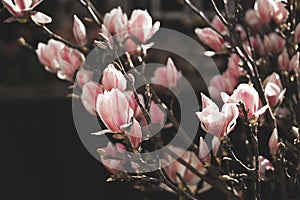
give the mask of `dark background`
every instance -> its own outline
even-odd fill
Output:
[[[75,200],[79,199],[90,200],[98,199],[113,200],[124,198],[129,199],[178,199],[175,195],[165,192],[141,192],[134,189],[130,183],[105,183],[109,174],[100,163],[90,155],[82,144],[77,134],[72,117],[72,100],[65,97],[71,91],[67,88],[70,84],[59,80],[52,74],[46,73],[43,68],[38,62],[34,52],[18,45],[17,39],[22,36],[35,47],[38,41],[47,41],[47,37],[39,30],[26,24],[0,24],[0,137],[1,160],[0,185],[0,199],[24,199],[37,200],[70,199]],[[87,16],[86,12],[77,1],[67,0],[62,1],[56,0],[46,0],[36,9],[51,14],[54,20],[50,27],[66,38],[73,40],[71,33],[72,17],[75,11],[80,16]],[[194,23],[199,25],[200,21],[196,18],[188,27],[183,19],[179,17],[172,17],[172,13],[183,13],[183,8],[181,4],[175,1],[162,1],[161,7],[162,11],[167,10],[171,15],[158,14],[154,18],[162,20],[162,26],[176,29],[190,34],[193,30]],[[122,3],[127,12],[135,8],[147,8],[151,11],[151,1],[137,1],[98,1],[95,6],[103,13]],[[0,20],[3,21],[11,15],[5,10],[0,13]],[[88,24],[91,29],[90,35],[92,39],[98,29]],[[210,7],[206,6],[207,13]]]

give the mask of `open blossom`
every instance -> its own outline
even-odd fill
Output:
[[[101,85],[95,82],[91,81],[84,85],[82,89],[81,100],[86,110],[92,115],[97,115],[96,110],[96,103],[98,95],[103,93],[103,91]]]
[[[61,42],[53,39],[48,40],[48,44],[40,43],[38,44],[38,48],[36,49],[36,53],[38,57],[40,62],[44,65],[46,70],[51,72],[55,73],[59,70],[60,66],[58,62],[58,58],[57,53],[58,52],[65,47],[64,43]]]
[[[279,147],[278,137],[278,133],[277,128],[275,128],[272,133],[269,139],[269,142],[268,142],[270,154],[274,156],[277,154]]]
[[[223,38],[217,33],[212,29],[210,28],[206,28],[200,29],[202,28],[196,28],[195,31],[196,34],[200,40],[202,42],[206,45],[213,49],[213,50],[218,51],[222,50],[225,42]]]
[[[77,43],[81,46],[83,46],[87,44],[87,40],[86,29],[84,25],[80,19],[75,15],[74,16],[73,29],[73,33]]]
[[[110,91],[104,91],[104,94],[99,94],[97,99],[96,106],[96,110],[100,117],[103,122],[108,129],[108,131],[116,133],[121,132],[123,132],[123,128],[124,126],[128,126],[133,116],[133,111],[130,107],[126,97],[124,93],[118,89],[116,88],[115,88]]]
[[[219,109],[216,104],[203,94],[201,94],[202,98],[202,111],[200,112],[196,112],[197,117],[198,117],[201,122],[201,126],[203,130],[216,136],[219,137],[227,136],[235,127],[237,118],[238,118],[239,114],[238,108],[237,108],[236,104],[230,103],[225,103],[222,108],[221,112],[220,113]]]
[[[276,1],[270,0],[256,0],[254,7],[255,11],[257,12],[259,17],[261,21],[265,23],[269,23],[272,19],[273,15],[275,14],[275,10],[277,6],[275,2]]]
[[[127,37],[128,33],[127,29],[128,23],[128,18],[125,12],[124,14],[121,7],[113,8],[110,12],[106,13],[103,19],[102,33],[103,31],[103,25],[105,28],[104,32],[106,32],[106,34],[110,33],[117,36],[115,36],[118,42],[123,42],[126,37]]]
[[[113,88],[117,88],[121,91],[125,91],[126,89],[127,81],[122,72],[116,69],[113,64],[109,64],[105,70],[104,70],[102,79],[101,83],[102,82],[103,89],[107,90],[108,91],[112,90]]]
[[[181,183],[180,178],[176,175],[179,174],[186,184],[191,185],[196,185],[200,180],[201,179],[189,170],[183,165],[177,161],[170,162],[173,160],[173,157],[169,155],[166,155],[166,160],[167,166],[163,169],[165,172],[168,178],[174,183]],[[187,162],[190,165],[197,170],[202,174],[204,174],[207,172],[200,161],[194,153],[190,151],[185,151],[181,148],[170,145],[168,145],[168,147],[171,151],[177,155],[181,155],[180,158]]]
[[[168,58],[167,64],[166,67],[159,67],[155,70],[154,75],[153,79],[152,77],[152,82],[163,86],[169,88],[175,87],[177,84],[182,75],[181,74],[179,71],[178,72],[174,63],[171,58]]]
[[[77,72],[76,77],[76,82],[78,85],[78,86],[82,88],[85,84],[91,81],[93,77],[93,72],[88,70],[82,69],[81,69]]]
[[[153,21],[152,18],[149,13],[145,10],[144,10],[137,9],[132,12],[128,25],[128,30],[131,36],[133,36],[137,39],[142,43],[146,43],[158,30],[160,26],[160,22],[155,22],[152,26]]]
[[[102,163],[110,173],[115,174],[122,170],[122,168],[125,162],[125,160],[115,159],[110,158],[106,158],[102,155],[100,155],[101,161]],[[127,150],[126,149],[124,145],[120,143],[116,143],[116,145],[112,144],[110,141],[107,146],[103,148],[98,149],[98,151],[101,151],[109,155],[113,156],[117,154],[118,153],[123,153]]]
[[[263,83],[265,91],[265,94],[269,102],[270,106],[276,106],[283,98],[283,96],[285,92],[285,90],[283,90],[279,75],[275,73],[273,73],[273,74],[266,78]]]
[[[80,66],[84,60],[84,56],[82,53],[75,49],[65,46],[58,52],[58,56],[57,60],[59,64],[60,70],[59,68],[58,74],[57,74],[59,78],[64,80],[68,80],[72,82],[74,80],[74,76],[75,72]]]
[[[262,181],[266,181],[267,180],[267,176],[266,175],[267,171],[274,171],[274,168],[272,164],[269,160],[262,156],[259,156],[259,176]]]
[[[274,53],[279,53],[283,51],[285,47],[285,40],[279,36],[279,35],[274,32],[272,32],[265,36],[264,37],[264,45],[267,51]]]
[[[84,59],[84,55],[82,53],[75,49],[68,47],[61,42],[56,40],[50,39],[47,44],[41,43],[38,44],[38,49],[37,47],[36,53],[40,61],[45,67],[46,70],[57,74],[59,78],[64,79],[71,81],[73,81],[75,71],[79,68],[81,64]]]
[[[240,102],[244,104],[245,108],[248,112],[249,119],[250,118],[257,117],[262,114],[264,113],[267,108],[267,106],[265,106],[261,108],[259,108],[259,101],[260,101],[258,93],[253,86],[248,84],[242,83],[234,90],[232,95],[230,97],[229,95],[225,93],[221,93],[222,100],[226,103],[234,103],[239,104]],[[239,116],[243,117],[243,113],[241,111]]]
[[[36,23],[42,24],[51,23],[52,21],[51,17],[48,16],[43,13],[35,11],[32,11],[36,6],[40,4],[43,0],[20,0],[16,1],[8,0],[2,0],[2,2],[7,9],[13,16],[4,21],[7,22],[7,23],[15,21],[18,19],[24,19],[26,16],[30,14],[31,19]]]

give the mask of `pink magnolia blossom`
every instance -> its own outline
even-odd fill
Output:
[[[106,158],[102,155],[100,155],[100,158],[102,163],[110,173],[115,174],[122,170],[122,168],[125,162],[125,160],[121,160],[117,159]],[[115,145],[110,142],[109,142],[107,146],[105,148],[101,148],[97,150],[100,151],[104,152],[109,155],[113,156],[117,154],[118,153],[123,153],[127,150],[126,149],[124,145],[120,143],[116,143],[116,145]]]
[[[300,23],[298,23],[295,29],[294,37],[294,41],[295,43],[299,43],[300,41]]]
[[[269,139],[269,142],[268,142],[270,154],[274,156],[277,154],[279,147],[278,137],[278,133],[277,128],[275,128],[272,133]]]
[[[36,49],[36,53],[38,57],[40,62],[44,65],[46,70],[53,73],[57,73],[60,68],[60,63],[59,65],[57,53],[58,52],[65,47],[64,43],[61,42],[53,39],[49,39],[48,44],[40,43],[38,43],[38,48]]]
[[[130,19],[128,23],[128,30],[130,34],[130,35],[137,39],[142,43],[145,43],[159,30],[160,24],[159,20],[152,25],[153,21],[152,18],[146,10],[143,10],[137,9],[133,11],[130,18]]]
[[[283,51],[285,47],[285,40],[278,35],[274,32],[272,32],[265,36],[264,37],[264,45],[267,51],[274,53],[279,53]]]
[[[262,156],[259,156],[259,176],[262,181],[266,181],[267,179],[266,172],[269,171],[274,171],[274,168],[272,164],[269,160]]]
[[[134,118],[133,117],[132,123],[127,127],[122,127],[122,130],[127,134],[129,139],[131,143],[133,148],[137,148],[140,144],[142,140],[142,130],[140,125],[138,121]]]
[[[177,174],[179,174],[185,182],[186,184],[191,185],[196,185],[200,180],[201,179],[189,170],[183,165],[177,161],[173,161],[172,163],[168,163],[169,162],[173,160],[172,156],[166,154],[166,158],[168,166],[162,169],[165,171],[165,172],[168,178],[174,183],[181,183],[180,178],[178,178]],[[202,174],[206,174],[207,170],[205,169],[200,161],[194,153],[190,151],[185,151],[181,148],[169,145],[168,147],[171,151],[177,155],[181,155],[180,158],[187,162],[189,164],[197,170]]]
[[[84,25],[80,19],[75,15],[74,16],[73,29],[73,33],[77,43],[81,46],[85,46],[87,44],[87,40],[86,29]]]
[[[106,30],[104,30],[106,33],[106,31],[110,33],[117,36],[115,36],[118,42],[123,42],[126,37],[127,37],[128,33],[127,29],[128,23],[128,18],[125,12],[124,14],[121,8],[122,7],[118,7],[113,9],[108,13],[106,13],[103,19],[103,24]],[[102,30],[103,32],[103,27],[102,26]]]
[[[217,33],[212,29],[210,28],[206,28],[200,29],[202,28],[196,28],[195,31],[196,34],[200,40],[202,42],[206,45],[213,49],[213,50],[218,51],[222,50],[225,42],[223,38]]]
[[[289,72],[295,70],[295,69],[299,68],[299,53],[295,54],[292,58],[293,59],[290,59],[287,51],[286,50],[282,52],[278,57],[278,64],[281,70],[285,70]]]
[[[284,4],[280,1],[282,0],[276,0],[277,9],[276,7],[275,12],[273,16],[273,20],[277,23],[281,23],[285,21],[286,21],[287,17],[288,19],[289,13],[287,9],[286,9]]]
[[[269,102],[269,105],[273,107],[277,105],[283,98],[283,96],[285,92],[285,90],[283,90],[279,75],[275,73],[273,73],[273,74],[266,78],[263,83],[265,91],[265,94]]]
[[[2,0],[2,2],[7,9],[13,16],[4,21],[8,23],[9,23],[21,18],[21,19],[26,17],[26,16],[30,14],[32,20],[36,23],[44,24],[49,23],[53,22],[52,21],[51,17],[48,16],[43,13],[34,11],[32,11],[36,6],[40,4],[43,0],[14,0],[16,1],[8,0]]]
[[[262,21],[260,19],[255,10],[251,9],[250,9],[246,11],[245,18],[246,23],[253,29],[260,29],[263,25]]]
[[[80,66],[84,60],[84,56],[82,53],[75,49],[65,46],[58,52],[57,60],[59,64],[60,70],[59,68],[58,74],[57,74],[59,78],[64,80],[68,80],[72,82],[74,79],[74,74],[75,72]]]
[[[218,137],[214,136],[212,140],[212,146],[213,154],[216,158],[219,150],[219,146],[220,148],[221,143],[220,139]]]
[[[154,73],[154,77],[151,79],[153,83],[159,84],[163,86],[168,88],[172,88],[176,86],[178,82],[182,75],[179,71],[178,72],[175,65],[171,58],[168,58],[167,64],[166,67],[160,67],[156,69]]]
[[[201,94],[202,98],[202,107],[203,107],[201,112],[196,112],[197,117],[198,117],[201,122],[201,126],[203,130],[216,136],[219,137],[227,136],[235,127],[237,118],[238,118],[239,114],[238,108],[237,108],[236,104],[231,103],[227,103],[223,105],[222,110],[220,113],[219,109],[216,104],[203,94]]]
[[[88,70],[82,69],[81,69],[77,72],[76,77],[76,81],[78,85],[78,86],[82,88],[85,84],[91,81],[93,77],[93,72]]]
[[[133,116],[133,111],[130,107],[126,97],[124,93],[118,89],[114,88],[110,91],[104,91],[104,94],[99,94],[97,99],[96,106],[96,110],[100,117],[103,122],[108,129],[106,132],[106,129],[103,133],[107,132],[107,131],[116,133],[121,132],[123,132],[124,127],[125,127],[129,126],[131,119]]]
[[[286,50],[282,52],[278,57],[278,63],[279,67],[283,70],[291,71],[291,69],[289,69],[289,56],[287,51]]]
[[[104,69],[102,80],[103,89],[107,90],[108,91],[112,90],[113,88],[117,88],[121,91],[126,91],[127,81],[122,72],[116,69],[113,64],[109,64],[105,70]]]
[[[206,143],[203,139],[204,138],[200,137],[199,144],[199,158],[200,158],[202,162],[206,163],[210,163],[211,159],[211,156],[210,151]]]
[[[97,115],[96,110],[96,103],[98,95],[103,93],[103,91],[101,85],[95,82],[91,81],[84,85],[82,89],[81,100],[86,110],[92,115]]]
[[[240,67],[241,61],[240,57],[236,54],[231,54],[231,55],[228,59],[228,63],[227,67],[228,66],[227,70],[228,70],[231,76],[238,77],[242,75]]]
[[[137,101],[136,101],[134,93],[131,91],[129,91],[125,93],[128,101],[129,103],[129,105],[132,109],[134,113],[134,118],[138,120],[139,121],[143,119],[144,117],[143,118],[143,113],[139,106]],[[138,97],[141,104],[144,105],[144,100],[142,95],[140,94],[138,94]]]
[[[166,114],[162,111],[162,107],[159,105],[154,103],[154,101],[151,101],[150,110],[150,115],[152,124],[153,123],[160,124],[161,127],[159,128],[162,128],[165,122],[166,118]]]
[[[213,77],[210,81],[210,84],[208,88],[209,93],[213,99],[214,98],[216,100],[221,101],[221,95],[220,97],[221,92],[225,92],[229,94],[231,94],[238,83],[238,77],[232,76],[229,70],[227,70],[221,75],[217,75]]]
[[[277,5],[274,0],[256,0],[254,7],[254,8],[258,15],[260,19],[263,23],[269,23],[272,19],[275,13],[279,11],[276,11],[279,9]]]
[[[228,33],[228,29],[227,28],[222,22],[220,18],[216,15],[216,17],[215,15],[211,23],[211,26],[216,29],[219,33],[223,34],[227,34]]]
[[[300,54],[298,51],[292,58],[290,61],[289,66],[289,68],[292,72],[292,70],[296,70],[296,72],[298,68],[299,70],[299,64]]]
[[[254,37],[252,37],[250,38],[252,46],[253,47],[255,52],[259,53],[259,55],[264,56],[267,54],[266,51],[265,46],[264,48],[264,44],[260,36],[258,34]]]
[[[242,83],[234,90],[232,95],[230,97],[229,95],[225,93],[221,93],[222,100],[226,103],[234,103],[238,104],[241,102],[244,104],[245,108],[248,112],[248,116],[249,118],[253,118],[257,117],[265,112],[268,107],[267,106],[267,105],[259,109],[259,103],[260,101],[258,93],[253,86],[248,84]],[[241,111],[239,116],[243,117],[243,113]]]

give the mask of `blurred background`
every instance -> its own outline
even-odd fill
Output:
[[[72,116],[72,101],[65,96],[72,91],[68,88],[70,83],[58,80],[55,75],[47,73],[39,62],[34,52],[19,45],[18,38],[23,36],[35,49],[39,41],[47,42],[48,38],[40,29],[26,24],[20,24],[15,22],[8,24],[0,23],[0,127],[1,137],[0,141],[1,155],[1,176],[0,180],[1,186],[0,199],[28,199],[35,200],[70,199],[75,200],[79,199],[92,200],[98,199],[113,200],[122,198],[131,199],[177,199],[176,195],[166,192],[141,192],[133,188],[132,184],[116,183],[105,183],[109,174],[100,163],[89,154],[82,144],[76,132]],[[174,29],[194,37],[193,33],[194,27],[201,26],[202,21],[179,0],[93,0],[94,5],[103,15],[112,8],[120,5],[128,15],[135,8],[147,9],[155,20],[161,21],[161,27]],[[53,23],[48,26],[60,35],[72,41],[72,27],[73,15],[76,14],[82,18],[89,16],[84,7],[76,0],[46,0],[35,9],[43,12],[53,17]],[[96,38],[99,29],[91,23],[86,23],[90,39]],[[210,16],[212,12],[208,2],[200,0],[194,2]],[[1,8],[0,22],[11,16],[5,9]],[[252,1],[243,1],[249,6]],[[202,199],[206,199],[208,194],[204,194]],[[216,195],[215,199],[224,199]]]

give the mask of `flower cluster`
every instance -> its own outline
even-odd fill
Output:
[[[90,1],[80,1],[87,9],[100,31],[98,35],[99,40],[89,41],[87,34],[87,29],[78,16],[74,14],[73,33],[75,44],[52,32],[46,25],[53,21],[48,15],[32,10],[43,0],[2,0],[3,4],[12,16],[4,22],[17,22],[30,23],[43,29],[52,38],[46,43],[38,43],[35,53],[46,70],[57,75],[61,79],[71,82],[74,89],[72,97],[80,99],[85,110],[100,121],[101,129],[92,134],[101,137],[106,136],[110,140],[105,147],[98,147],[99,159],[112,175],[109,180],[139,180],[172,190],[182,197],[188,199],[197,199],[200,193],[212,187],[216,188],[230,199],[261,199],[263,181],[272,192],[279,191],[280,199],[295,199],[299,196],[300,168],[300,77],[299,58],[300,26],[297,10],[298,1],[266,0],[256,0],[253,9],[244,10],[239,0],[233,0],[234,9],[230,9],[229,1],[224,1],[224,12],[213,0],[209,0],[217,14],[211,21],[194,5],[189,0],[185,0],[186,5],[196,12],[207,23],[207,27],[195,28],[195,34],[207,49],[206,56],[223,60],[226,66],[219,66],[222,72],[212,78],[208,87],[200,93],[201,109],[193,107],[189,110],[201,129],[191,138],[185,131],[188,127],[181,126],[179,98],[175,96],[181,92],[179,86],[185,72],[184,66],[179,66],[175,58],[168,57],[165,64],[151,70],[151,78],[145,76],[147,51],[151,49],[153,36],[159,31],[160,22],[154,22],[147,10],[134,9],[129,17],[120,7],[114,8],[100,18]],[[183,138],[182,142],[190,142],[186,149],[172,144],[165,148],[164,153],[151,156],[142,154],[157,151],[170,142],[177,133]],[[85,60],[92,47],[104,53],[95,66],[91,66]],[[143,174],[144,170],[154,166],[158,167],[150,174]],[[143,80],[144,86],[137,89],[137,78]],[[117,58],[107,62],[107,58],[112,56]],[[125,55],[118,55],[120,48]],[[177,92],[170,94],[166,89]],[[138,69],[137,65],[142,65],[142,69]]]

